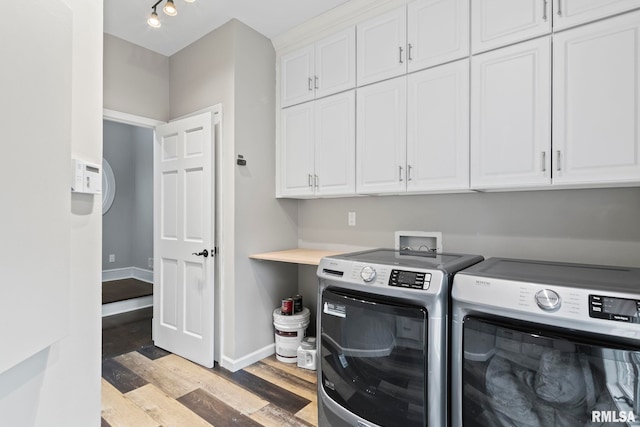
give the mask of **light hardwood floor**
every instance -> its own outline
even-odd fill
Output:
[[[131,427],[262,426],[317,426],[316,388],[316,372],[299,368],[294,364],[281,363],[272,356],[234,373],[218,367],[208,369],[150,345],[135,351],[103,359],[102,398],[102,426]]]

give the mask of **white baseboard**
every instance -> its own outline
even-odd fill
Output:
[[[102,305],[102,317],[111,316],[111,315],[120,314],[136,310],[153,306],[153,296],[153,295],[136,298],[115,302]]]
[[[128,267],[119,269],[103,270],[102,273],[102,282],[118,280],[129,278],[135,278],[135,279],[150,283],[153,283],[153,270],[147,270],[136,267]]]
[[[235,360],[225,356],[224,355],[220,361],[220,366],[232,372],[235,372],[274,354],[275,354],[275,343],[266,346],[254,352]]]

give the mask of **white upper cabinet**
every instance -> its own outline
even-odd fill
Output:
[[[355,130],[356,124],[355,113],[355,94],[352,90],[347,92],[328,97],[315,101],[315,174],[314,178],[315,194],[319,196],[351,195],[355,194]]]
[[[407,146],[407,192],[420,192],[469,189],[469,59],[464,59],[452,63],[414,73],[408,76],[408,123]]]
[[[319,41],[314,44],[282,56],[281,61],[281,106],[285,107],[343,91],[355,87],[356,78],[355,55],[355,28],[349,28]]]
[[[640,8],[640,0],[555,0],[553,4],[553,26],[555,30],[563,29],[609,16],[636,8]]]
[[[280,177],[280,195],[285,197],[294,196],[312,196],[314,192],[314,137],[315,133],[314,126],[314,102],[309,102],[281,110],[280,155],[280,163],[279,167]]]
[[[410,3],[405,7],[401,7],[357,25],[357,85],[361,86],[462,58],[469,54],[469,0],[418,0]]]
[[[406,188],[405,182],[406,176],[406,106],[407,99],[406,76],[397,78],[360,88],[357,91],[356,175],[356,189],[359,194],[370,194],[404,192]]]
[[[407,14],[408,26],[407,24],[408,38],[407,51],[408,71],[411,72],[465,57],[469,55],[469,0],[419,0],[408,4]]]
[[[471,188],[480,189],[536,186],[547,185],[551,183],[550,160],[551,134],[551,41],[549,36],[536,39],[472,57],[471,98]]]
[[[640,62],[640,11],[613,18],[559,33],[554,36],[553,104],[554,184],[579,184],[640,181],[640,133],[638,127],[640,120],[640,74],[637,69]]]
[[[346,92],[290,107],[281,111],[281,132],[279,148],[280,162],[279,168],[280,180],[280,197],[296,197],[329,196],[355,194],[355,95],[353,90]]]
[[[357,25],[357,85],[361,86],[393,77],[406,73],[406,62],[407,58],[406,45],[406,7],[401,7]]]
[[[552,23],[551,0],[471,0],[471,48],[473,53],[477,53],[550,33]]]

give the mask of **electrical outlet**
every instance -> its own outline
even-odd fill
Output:
[[[148,266],[149,268],[153,268],[153,258],[148,258]]]
[[[115,262],[115,254],[110,254],[109,257],[109,262],[111,263]]]
[[[356,226],[356,212],[348,212],[348,226]]]

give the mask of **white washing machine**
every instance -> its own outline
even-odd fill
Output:
[[[320,263],[317,272],[320,282],[318,302],[318,409],[320,426],[398,426],[443,427],[447,425],[447,375],[449,291],[453,276],[458,271],[481,261],[481,256],[377,249],[373,250],[323,258]]]
[[[451,426],[480,427],[527,426],[535,427],[604,426],[640,426],[640,269],[496,258],[491,258],[455,275],[452,291],[452,309]]]

